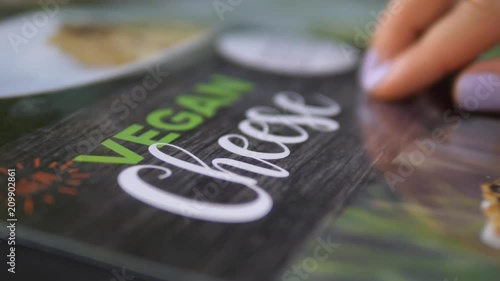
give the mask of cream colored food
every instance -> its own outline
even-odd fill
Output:
[[[83,64],[94,67],[117,66],[137,61],[153,55],[167,48],[177,44],[201,32],[202,28],[198,26],[171,24],[153,25],[149,24],[133,25],[94,25],[90,24],[82,25],[76,25],[68,24],[62,26],[59,30],[50,40],[51,43]]]

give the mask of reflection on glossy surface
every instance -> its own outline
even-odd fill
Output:
[[[328,261],[322,262],[312,276],[312,280],[395,280],[496,280],[500,271],[500,250],[481,240],[481,233],[488,224],[480,208],[483,199],[481,184],[500,177],[500,123],[498,117],[473,115],[455,108],[439,96],[445,91],[439,90],[411,101],[394,104],[389,104],[372,100],[363,95],[359,97],[358,115],[360,131],[367,152],[379,171],[379,176],[336,220],[332,220],[327,228],[320,233],[320,237],[330,237],[332,241],[341,245]],[[310,245],[298,260],[313,256],[314,245]]]
[[[436,92],[431,94],[405,104],[388,104],[370,100],[364,97],[360,98],[360,120],[367,151],[376,161],[385,181],[396,193],[427,206],[439,207],[443,204],[430,200],[434,196],[442,196],[452,192],[454,196],[462,195],[478,199],[482,198],[480,184],[500,177],[500,120],[494,117],[473,115],[435,98]]]
[[[428,208],[437,214],[441,212],[462,213],[461,218],[477,214],[482,201],[481,184],[500,177],[500,121],[492,116],[476,116],[457,108],[450,104],[442,103],[429,95],[417,100],[414,104],[398,105],[381,104],[365,98],[361,98],[361,121],[367,148],[371,155],[380,158],[379,165],[386,183],[407,202],[415,201],[421,208]],[[485,244],[499,249],[500,233],[493,232],[491,219],[489,219],[480,236]],[[449,224],[449,218],[440,218],[436,215],[438,223]],[[452,223],[450,228],[461,227]],[[377,151],[381,147],[385,147],[384,152]],[[480,221],[478,216],[474,221]]]

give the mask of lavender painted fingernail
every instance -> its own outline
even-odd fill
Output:
[[[459,106],[469,111],[497,112],[500,111],[500,75],[492,72],[482,72],[478,73],[472,73],[466,74],[459,79],[455,94],[455,98]]]
[[[364,90],[368,92],[376,88],[380,84],[389,73],[392,66],[392,62],[388,61],[385,62],[381,61],[379,56],[375,50],[369,49],[366,54],[363,63],[361,70],[361,83]]]

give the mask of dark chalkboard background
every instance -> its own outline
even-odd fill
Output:
[[[335,118],[341,125],[337,132],[316,132],[309,129],[310,138],[305,143],[290,145],[291,155],[285,159],[272,162],[289,171],[290,177],[283,179],[258,176],[260,186],[272,195],[274,202],[272,212],[262,219],[251,223],[235,224],[215,223],[186,218],[150,207],[126,194],[117,184],[116,177],[125,167],[118,165],[87,163],[73,163],[70,168],[93,175],[82,179],[76,197],[54,192],[56,201],[52,204],[38,204],[31,216],[18,211],[19,221],[18,237],[24,244],[102,266],[123,267],[137,275],[151,276],[169,280],[188,280],[214,278],[229,280],[268,280],[276,276],[304,243],[326,215],[331,215],[340,210],[346,199],[358,188],[369,181],[374,162],[367,159],[360,136],[355,109],[358,93],[355,73],[319,78],[291,78],[256,72],[237,67],[212,55],[180,73],[173,73],[123,120],[109,110],[111,103],[124,92],[141,83],[142,79],[114,89],[114,93],[90,107],[82,109],[49,127],[43,128],[2,147],[0,151],[1,166],[13,167],[17,163],[25,163],[22,170],[18,169],[19,177],[31,174],[34,168],[31,164],[34,158],[40,157],[42,168],[56,161],[61,165],[72,158],[65,146],[80,142],[83,130],[90,131],[106,120],[112,120],[116,130],[104,137],[110,137],[134,122],[143,122],[146,114],[158,108],[172,106],[177,95],[190,92],[197,83],[208,81],[212,74],[223,74],[253,82],[256,88],[231,106],[223,109],[197,129],[185,133],[173,143],[190,151],[205,161],[224,155],[217,144],[218,137],[230,133],[238,133],[237,124],[245,118],[245,111],[252,106],[269,105],[274,94],[285,90],[297,92],[307,97],[319,92],[334,99],[342,106],[343,112]],[[188,196],[193,187],[208,184],[214,180],[174,170],[178,176],[171,179],[170,191]],[[213,202],[243,202],[252,198],[253,194],[247,189],[233,185],[219,193]],[[146,147],[132,145],[133,149],[147,155]],[[149,157],[140,164],[161,164]],[[56,190],[61,184],[49,187]],[[96,155],[105,150],[96,149]],[[147,173],[145,177],[155,176]]]
[[[150,207],[124,193],[116,182],[116,175],[127,166],[103,164],[75,163],[68,167],[93,176],[80,179],[77,195],[60,194],[57,184],[36,196],[34,214],[28,215],[22,210],[26,199],[19,195],[17,264],[19,280],[36,273],[43,280],[126,280],[122,274],[135,280],[281,280],[283,273],[311,256],[316,238],[331,235],[342,247],[328,266],[333,270],[341,266],[345,256],[351,256],[350,267],[360,259],[374,260],[375,269],[361,266],[360,275],[353,274],[346,280],[372,280],[362,277],[393,269],[399,265],[385,260],[387,251],[397,253],[401,269],[411,276],[433,276],[442,280],[471,276],[478,280],[495,280],[497,252],[480,241],[479,234],[486,220],[479,209],[482,198],[479,184],[500,177],[500,133],[498,118],[462,112],[450,103],[447,82],[412,100],[390,104],[370,100],[358,89],[355,72],[320,78],[291,78],[256,72],[238,67],[211,54],[189,68],[174,72],[133,111],[127,119],[121,120],[109,110],[112,102],[142,82],[142,78],[129,78],[113,83],[40,98],[68,105],[68,111],[81,101],[81,94],[95,99],[63,118],[54,115],[50,109],[44,120],[59,120],[53,124],[34,131],[0,148],[0,167],[16,167],[19,180],[33,174],[36,158],[40,157],[41,170],[54,171],[47,167],[57,160],[56,170],[73,157],[65,147],[83,140],[85,133],[106,120],[113,120],[115,127],[106,138],[135,122],[143,123],[145,115],[155,109],[173,105],[176,96],[190,92],[197,83],[208,81],[212,74],[219,73],[253,82],[256,88],[231,106],[223,109],[197,129],[185,133],[174,144],[186,148],[205,161],[224,156],[215,141],[222,135],[238,132],[237,127],[248,108],[258,105],[271,105],[271,97],[279,91],[288,90],[310,97],[319,92],[337,100],[344,111],[334,119],[341,124],[337,132],[317,132],[307,129],[311,139],[301,144],[289,145],[292,154],[285,159],[273,162],[292,173],[287,179],[258,178],[260,185],[273,196],[274,206],[270,214],[259,221],[243,224],[221,224],[189,219]],[[420,151],[416,141],[429,140],[435,130],[443,130],[447,136],[443,143],[435,143],[435,150],[401,183],[391,187],[384,177],[385,172],[398,173],[399,163],[393,160],[401,155]],[[382,229],[352,218],[358,209],[343,208],[368,184],[368,201],[397,205],[396,211],[386,210],[383,217],[375,216],[381,210],[368,208],[365,212],[375,215],[371,220],[387,220],[386,227]],[[448,231],[434,233],[418,224],[418,215],[403,213],[408,203],[425,209],[430,217],[446,215],[439,224]],[[213,180],[189,174],[189,178],[176,176],[169,190],[189,196],[191,187],[213,184]],[[212,200],[216,202],[244,202],[254,195],[247,190],[232,184]],[[46,122],[41,118],[4,118],[2,140],[13,139],[16,132],[5,130],[28,120]],[[431,254],[427,252],[433,240],[461,239],[453,248],[436,250]],[[24,102],[38,99],[4,100],[8,117]],[[394,230],[398,225],[410,232],[423,232],[425,236],[403,237]],[[472,273],[462,265],[465,261],[484,266]],[[422,265],[411,259],[417,256],[436,264]],[[346,218],[335,231],[337,219],[342,210]],[[44,204],[44,196],[52,194],[56,202]],[[383,188],[389,199],[372,194]],[[444,255],[450,267],[439,267]],[[137,151],[146,152],[146,147],[130,146]],[[8,251],[3,240],[0,246],[2,254]],[[143,163],[160,164],[148,157]],[[356,256],[356,246],[365,250]],[[463,246],[467,251],[456,254]],[[274,148],[259,146],[263,150]],[[65,180],[67,173],[60,173]]]

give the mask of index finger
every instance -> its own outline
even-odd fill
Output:
[[[381,75],[387,72],[387,62],[392,60],[417,40],[421,33],[425,30],[451,8],[454,4],[456,0],[434,0],[430,1],[416,0],[391,0],[381,16],[379,16],[377,30],[374,36],[370,50],[367,52],[361,72],[361,81],[363,88],[367,91],[371,91],[381,79]]]
[[[378,54],[381,60],[386,60],[392,58],[405,49],[412,43],[417,40],[419,35],[444,14],[454,5],[455,0],[434,0],[430,1],[414,0],[391,0],[379,22],[378,28],[373,40],[372,47]]]
[[[391,100],[409,96],[430,85],[451,72],[467,64],[480,54],[496,44],[500,39],[500,1],[494,0],[467,0],[458,4],[451,13],[441,20],[420,40],[399,56],[390,66],[387,74],[371,93],[376,97]]]

